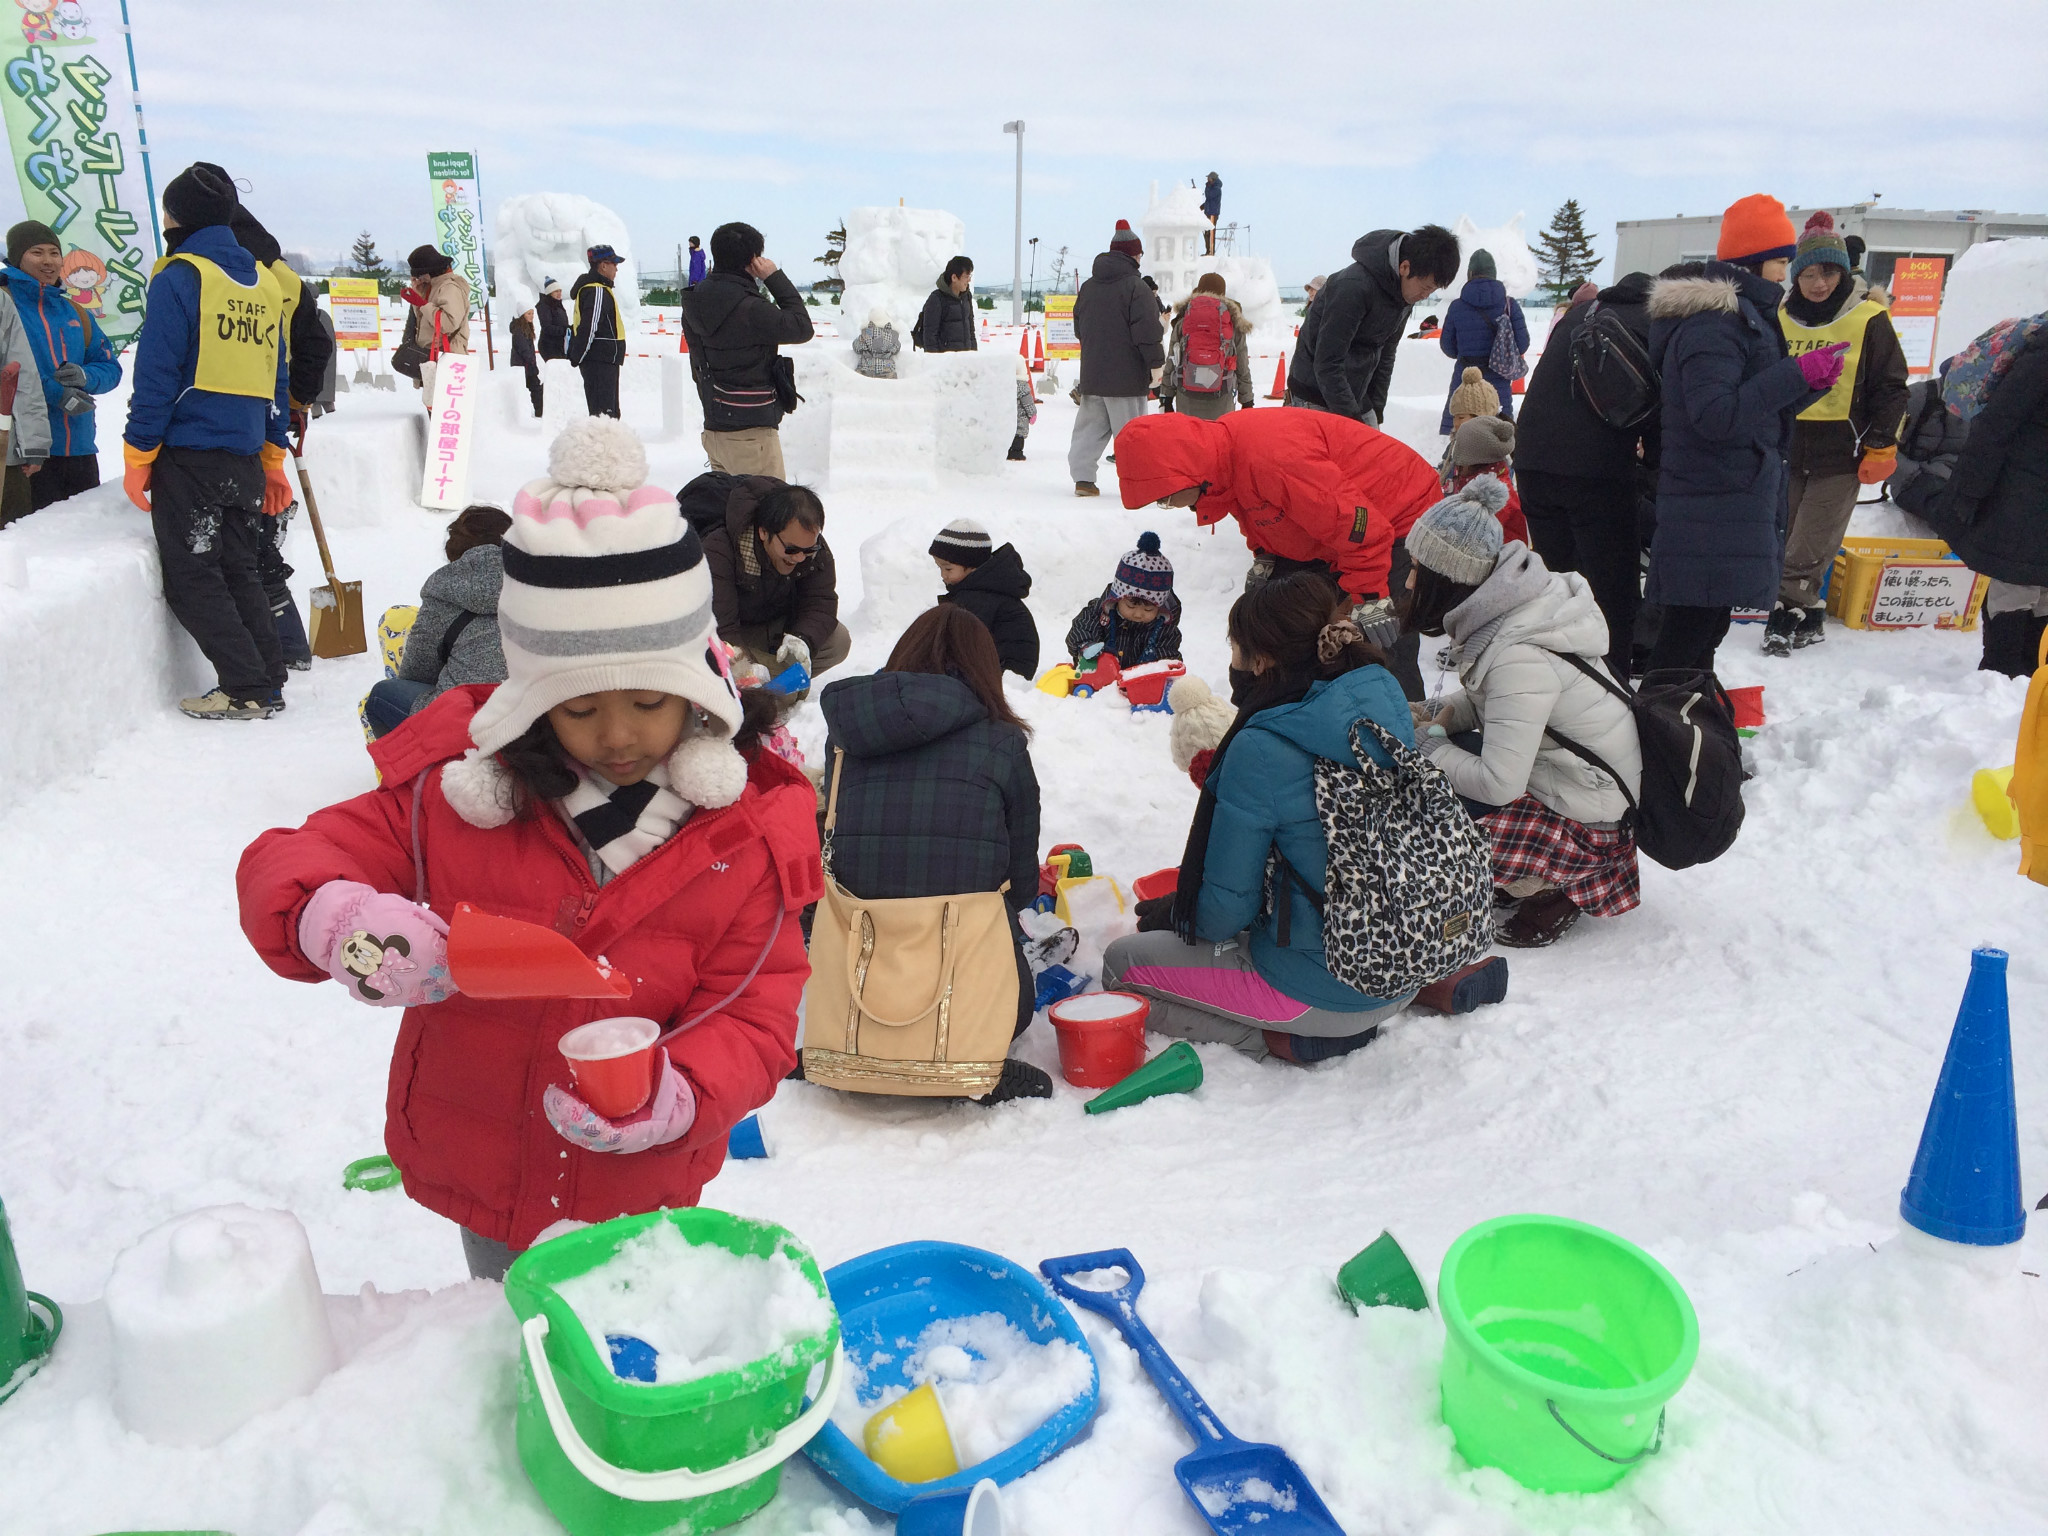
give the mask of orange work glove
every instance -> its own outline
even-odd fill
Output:
[[[1896,468],[1898,449],[1891,447],[1865,450],[1859,462],[1857,474],[1860,483],[1865,485],[1878,484],[1890,477]]]
[[[151,512],[150,488],[154,461],[161,449],[140,450],[123,441],[123,456],[126,467],[124,475],[124,490],[133,505],[145,512]]]
[[[296,499],[296,492],[284,468],[286,450],[281,446],[266,442],[260,452],[265,471],[265,490],[261,509],[265,515],[277,516],[291,506]]]

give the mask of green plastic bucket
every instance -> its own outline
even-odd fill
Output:
[[[1649,1254],[1609,1232],[1565,1218],[1517,1214],[1473,1226],[1450,1247],[1440,1271],[1437,1302],[1447,1330],[1440,1377],[1442,1414],[1461,1452],[1473,1465],[1498,1467],[1523,1485],[1541,1491],[1594,1491],[1610,1487],[1634,1465],[1661,1449],[1665,1405],[1686,1381],[1698,1353],[1698,1324],[1691,1302],[1672,1275]]]
[[[829,1303],[829,1294],[813,1257],[782,1227],[698,1207],[620,1218],[559,1237],[521,1254],[505,1278],[505,1297],[522,1324],[522,1372],[515,1441],[523,1467],[542,1499],[572,1536],[696,1536],[742,1520],[775,1497],[781,1465],[813,1436],[828,1418],[844,1373],[836,1311],[827,1332],[735,1370],[664,1386],[619,1380],[555,1285],[604,1264],[629,1239],[657,1222],[672,1222],[689,1242],[762,1258],[782,1250]],[[810,1409],[801,1404],[812,1370],[823,1365],[824,1378]]]
[[[13,1245],[4,1207],[0,1204],[0,1402],[4,1402],[33,1375],[53,1349],[63,1326],[63,1314],[55,1302],[25,1287]]]

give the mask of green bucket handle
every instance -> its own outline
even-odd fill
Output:
[[[1666,1410],[1661,1409],[1653,1441],[1640,1452],[1628,1457],[1614,1456],[1593,1444],[1565,1420],[1554,1399],[1546,1399],[1546,1406],[1552,1417],[1581,1447],[1608,1462],[1624,1466],[1631,1466],[1661,1452],[1666,1422]]]
[[[378,1191],[393,1187],[401,1183],[403,1177],[389,1156],[381,1154],[356,1160],[346,1165],[344,1170],[343,1187],[349,1190]]]
[[[841,1387],[846,1363],[843,1348],[835,1345],[816,1399],[800,1415],[761,1448],[724,1466],[700,1473],[685,1467],[653,1472],[621,1468],[605,1460],[585,1442],[569,1416],[544,1345],[550,1329],[546,1314],[535,1314],[522,1325],[523,1346],[547,1419],[559,1446],[575,1470],[595,1486],[618,1497],[639,1502],[665,1502],[703,1497],[735,1488],[781,1465],[804,1447],[827,1423]]]

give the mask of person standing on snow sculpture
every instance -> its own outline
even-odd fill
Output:
[[[1777,603],[1768,622],[1762,649],[1778,657],[1824,640],[1826,611],[1819,592],[1844,536],[1862,486],[1884,482],[1896,466],[1908,389],[1907,361],[1886,308],[1871,297],[1868,281],[1853,272],[1847,247],[1826,211],[1818,211],[1807,220],[1789,269],[1793,287],[1779,305],[1777,323],[1794,357],[1839,342],[1848,342],[1839,379],[1821,399],[1800,412],[1793,424],[1789,470],[1789,527]]]
[[[1657,517],[1643,601],[1665,608],[1647,667],[1711,671],[1734,608],[1770,609],[1779,590],[1784,554],[1788,454],[1794,416],[1833,387],[1841,373],[1845,341],[1790,357],[1775,318],[1795,243],[1792,224],[1778,200],[1759,193],[1737,201],[1723,215],[1716,260],[1668,268],[1649,297],[1650,358],[1662,381]]]
[[[559,280],[546,278],[535,306],[538,334],[538,347],[541,361],[566,359],[569,322]]]
[[[1128,509],[1158,501],[1193,509],[1200,526],[1235,517],[1255,557],[1247,588],[1297,569],[1324,571],[1340,585],[1369,639],[1389,648],[1399,631],[1390,594],[1400,591],[1407,558],[1395,543],[1442,494],[1437,472],[1421,456],[1390,435],[1330,413],[1264,409],[1233,412],[1215,423],[1173,412],[1134,421],[1118,439],[1121,494]],[[1409,697],[1423,697],[1416,642],[1409,636],[1387,662]]]
[[[1453,390],[1468,367],[1476,367],[1497,395],[1499,416],[1513,420],[1512,379],[1493,367],[1505,320],[1512,354],[1518,359],[1526,355],[1530,342],[1526,319],[1518,302],[1508,296],[1489,251],[1477,249],[1467,265],[1467,280],[1459,295],[1447,306],[1438,340],[1444,354],[1455,359]],[[1439,433],[1447,436],[1454,429],[1448,402]]]
[[[413,1200],[459,1224],[471,1275],[494,1280],[552,1224],[694,1205],[723,1162],[730,1127],[769,1099],[794,1064],[797,1009],[807,971],[799,913],[822,894],[815,791],[797,768],[756,746],[775,706],[760,689],[739,694],[713,646],[708,575],[700,543],[667,492],[645,483],[645,454],[627,427],[603,417],[568,426],[550,447],[548,475],[519,491],[505,543],[500,615],[509,678],[502,685],[455,688],[371,749],[383,787],[317,812],[296,830],[268,830],[246,849],[236,873],[243,930],[266,964],[291,981],[338,981],[354,1001],[405,1010],[392,1060],[385,1143]],[[606,1119],[578,1096],[556,1043],[569,1028],[624,1011],[616,1000],[475,1001],[458,993],[447,965],[448,919],[464,900],[501,916],[568,930],[579,950],[633,978],[632,1012],[677,1033],[656,1055],[658,1079],[649,1102],[621,1120]]]
[[[289,420],[288,367],[283,345],[284,300],[275,278],[236,241],[230,225],[238,200],[232,178],[218,166],[199,161],[173,179],[162,194],[167,254],[153,269],[144,324],[137,343],[124,446],[125,490],[133,504],[152,515],[167,604],[217,672],[213,690],[179,702],[181,711],[200,720],[264,719],[284,708],[285,661],[257,560],[266,520],[282,512],[296,499],[284,468]]]
[[[1400,692],[1355,624],[1332,616],[1341,603],[1339,591],[1320,573],[1297,571],[1242,595],[1231,608],[1227,627],[1234,667],[1252,677],[1249,691],[1208,766],[1178,871],[1177,892],[1141,909],[1140,933],[1110,942],[1103,959],[1103,987],[1137,992],[1151,1000],[1150,1030],[1189,1039],[1225,1043],[1256,1058],[1274,1057],[1305,1064],[1347,1054],[1372,1042],[1384,1022],[1413,1002],[1447,1013],[1463,1013],[1505,997],[1508,965],[1498,955],[1481,960],[1412,993],[1386,998],[1363,994],[1335,977],[1327,966],[1321,908],[1307,895],[1325,890],[1331,850],[1316,800],[1316,759],[1351,765],[1353,723],[1371,721],[1404,746],[1414,746],[1413,724]],[[1381,767],[1390,766],[1382,747],[1365,735],[1365,750]]]
[[[973,262],[963,254],[950,259],[925,302],[920,315],[912,330],[913,346],[930,353],[977,350],[975,303],[972,292]]]
[[[838,618],[835,563],[823,536],[824,508],[814,491],[765,476],[738,476],[715,470],[699,476],[678,493],[678,503],[704,541],[719,637],[774,674],[799,664],[814,677],[841,663],[851,651],[851,635]]]
[[[1215,255],[1216,232],[1221,208],[1222,184],[1219,173],[1212,171],[1207,175],[1203,191],[1202,210],[1210,226],[1205,232],[1205,255]]]
[[[1077,497],[1099,496],[1096,480],[1098,461],[1127,423],[1143,415],[1149,390],[1165,360],[1160,303],[1139,275],[1138,264],[1144,244],[1125,220],[1118,221],[1109,250],[1095,257],[1090,278],[1082,284],[1075,299],[1073,321],[1080,350],[1079,405],[1070,441],[1069,466]]]
[[[1413,306],[1457,280],[1460,255],[1455,235],[1438,225],[1425,225],[1413,231],[1377,230],[1362,237],[1352,246],[1353,263],[1331,274],[1306,311],[1288,375],[1289,404],[1314,408],[1377,426],[1382,421],[1399,345]]]
[[[786,477],[779,432],[779,421],[797,405],[793,364],[778,352],[781,345],[808,342],[816,332],[805,303],[786,273],[766,254],[761,232],[744,223],[730,223],[715,229],[710,242],[712,269],[706,279],[682,295],[681,316],[704,417],[703,444],[712,466],[729,474]]]
[[[613,289],[621,259],[610,245],[599,245],[588,250],[589,270],[577,278],[570,291],[576,319],[568,344],[568,360],[581,371],[589,416],[620,417],[619,378],[627,350],[622,314]]]
[[[1448,635],[1462,688],[1439,701],[1411,705],[1420,743],[1490,837],[1497,906],[1519,903],[1494,936],[1505,947],[1532,948],[1552,944],[1586,912],[1615,917],[1641,904],[1636,849],[1626,817],[1640,791],[1641,753],[1632,709],[1601,663],[1610,648],[1606,624],[1583,576],[1549,572],[1540,557],[1516,540],[1503,542],[1499,514],[1507,499],[1502,482],[1482,476],[1428,511],[1406,536],[1412,564],[1402,608],[1404,628],[1428,636]],[[1567,739],[1602,760],[1601,768],[1563,745]]]
[[[100,484],[94,397],[118,387],[123,373],[116,354],[93,315],[64,294],[61,273],[64,252],[58,236],[41,222],[23,221],[7,231],[7,266],[0,273],[34,355],[34,369],[22,369],[18,389],[40,395],[50,428],[50,452],[29,482],[31,505],[37,511]]]

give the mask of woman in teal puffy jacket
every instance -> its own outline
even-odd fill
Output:
[[[1210,765],[1171,904],[1170,926],[1112,942],[1105,955],[1103,985],[1142,994],[1152,1001],[1149,1029],[1196,1040],[1225,1042],[1256,1057],[1274,1056],[1305,1063],[1344,1054],[1371,1042],[1382,1023],[1418,997],[1368,997],[1333,977],[1324,962],[1321,915],[1296,883],[1274,876],[1268,900],[1268,864],[1276,851],[1306,886],[1320,892],[1326,880],[1327,844],[1315,803],[1313,769],[1317,757],[1350,763],[1352,722],[1371,719],[1408,747],[1414,745],[1412,716],[1401,688],[1342,610],[1348,605],[1336,586],[1317,572],[1280,577],[1238,599],[1228,619],[1234,666],[1255,677]],[[1496,957],[1426,988],[1426,1005],[1458,1012],[1505,995],[1506,963]],[[1143,927],[1163,920],[1164,912],[1148,912]],[[1366,750],[1385,766],[1385,756],[1370,742]]]

